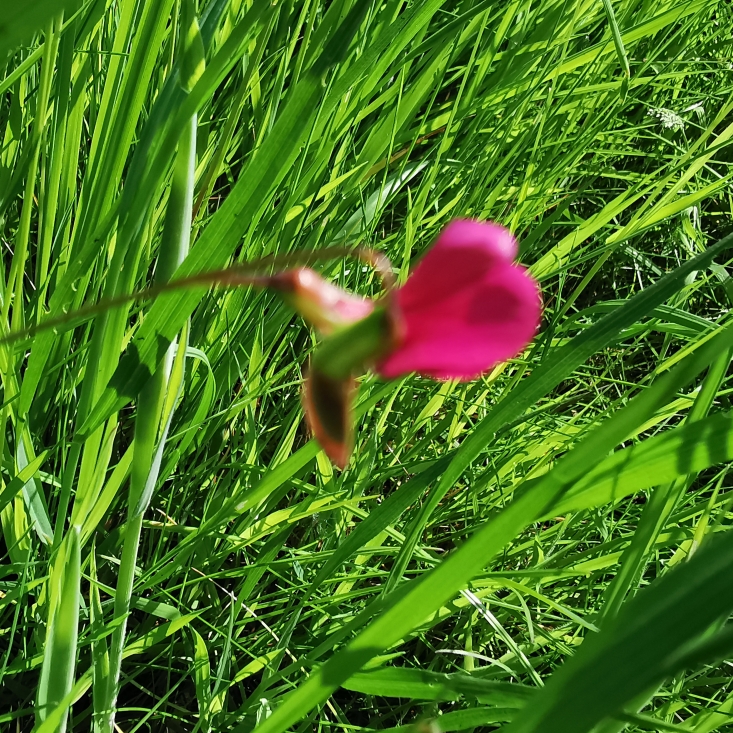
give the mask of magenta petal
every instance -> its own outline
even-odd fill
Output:
[[[333,309],[343,320],[345,324],[352,323],[362,319],[371,314],[374,309],[374,305],[372,301],[349,294],[345,292],[341,292],[333,303]]]
[[[437,251],[447,251],[453,248],[473,247],[482,251],[486,254],[511,262],[516,259],[518,252],[518,247],[515,237],[504,227],[495,223],[466,219],[457,219],[448,224],[443,230],[431,249],[431,254]],[[423,263],[427,258],[427,254],[422,261]]]
[[[377,365],[377,371],[387,379],[413,372],[440,379],[470,380],[521,352],[535,335],[541,313],[541,303],[538,286],[525,269],[512,261],[516,253],[516,242],[509,232],[499,225],[470,221],[456,221],[447,227],[397,294],[397,302],[403,321],[404,337],[400,345]]]

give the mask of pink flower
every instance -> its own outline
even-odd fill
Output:
[[[497,224],[466,220],[456,220],[447,226],[395,296],[402,332],[397,346],[376,363],[376,372],[389,379],[413,372],[437,379],[472,380],[493,367],[519,354],[533,338],[541,318],[541,301],[538,286],[524,268],[514,263],[517,252],[517,242],[508,231]]]
[[[460,219],[447,226],[402,287],[390,290],[377,302],[357,297],[331,285],[310,269],[290,270],[272,278],[272,283],[293,307],[326,336],[313,354],[304,389],[305,413],[312,431],[333,462],[342,468],[347,464],[353,444],[353,422],[352,405],[356,388],[355,376],[371,363],[379,375],[389,379],[414,372],[436,379],[471,380],[520,353],[533,338],[541,318],[541,300],[538,285],[523,267],[514,263],[518,247],[512,235],[500,225]]]

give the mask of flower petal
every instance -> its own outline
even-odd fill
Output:
[[[521,352],[535,334],[541,316],[541,303],[538,286],[523,267],[513,264],[512,259],[516,253],[516,242],[509,232],[498,225],[467,221],[457,221],[448,226],[397,294],[397,301],[404,323],[404,338],[401,344],[377,365],[377,372],[388,379],[412,372],[440,379],[470,380]]]
[[[268,283],[270,287],[279,291],[296,311],[309,323],[322,333],[327,334],[336,329],[363,319],[373,311],[374,305],[372,301],[352,294],[330,283],[310,268],[299,268],[292,270],[286,270],[271,277]]]

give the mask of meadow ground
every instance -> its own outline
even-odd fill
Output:
[[[732,279],[733,5],[725,0],[123,0],[40,0],[5,5],[0,23],[0,374],[4,394],[0,416],[0,729],[11,731],[228,731],[495,730],[516,733],[729,730],[733,722],[733,644],[727,620],[733,608],[732,478]],[[336,471],[304,428],[300,392],[315,335],[275,296],[245,288],[180,290],[16,339],[7,335],[79,307],[165,281],[270,255],[365,244],[388,255],[400,280],[452,217],[501,221],[520,239],[520,259],[541,283],[545,310],[538,337],[522,355],[472,383],[359,378],[355,452],[346,470]],[[365,296],[379,293],[379,279],[357,260],[341,258],[318,265],[328,279]]]

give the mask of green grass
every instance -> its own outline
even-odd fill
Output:
[[[74,326],[0,344],[3,401],[0,416],[0,729],[27,731],[307,731],[414,730],[495,730],[511,733],[728,730],[733,723],[733,638],[727,621],[733,607],[731,354],[733,69],[730,60],[733,8],[719,0],[333,0],[37,0],[0,9],[0,337],[99,300],[263,256],[363,244],[389,255],[400,280],[451,217],[469,216],[502,222],[521,239],[521,259],[541,282],[546,312],[540,334],[523,355],[472,384],[435,383],[415,376],[386,384],[370,374],[360,380],[355,453],[346,471],[335,470],[304,428],[299,390],[315,336],[273,295],[246,289],[181,290],[103,313]],[[379,279],[354,259],[323,263],[326,277],[365,296],[379,293]]]

